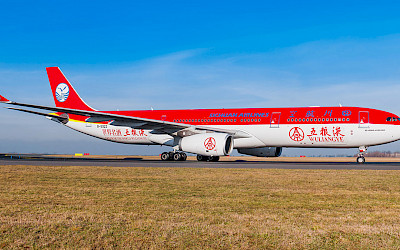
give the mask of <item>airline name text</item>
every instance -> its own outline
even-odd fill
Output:
[[[262,117],[268,117],[269,115],[269,113],[211,113],[209,117],[212,118],[227,117],[225,118],[232,117],[249,117],[253,118]]]

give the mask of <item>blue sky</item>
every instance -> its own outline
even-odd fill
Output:
[[[2,1],[0,11],[0,93],[14,100],[53,106],[45,66],[59,66],[81,95],[92,106],[99,109],[144,109],[268,107],[305,106],[313,105],[328,106],[344,105],[377,108],[400,114],[399,96],[400,90],[400,4],[396,1],[336,1],[331,3],[317,1],[113,1]],[[158,153],[167,148],[123,145],[100,141],[77,133],[42,118],[0,109],[0,152],[72,153],[77,152],[124,154]],[[308,150],[288,149],[283,154],[352,154],[354,150]],[[370,149],[400,151],[400,142]]]

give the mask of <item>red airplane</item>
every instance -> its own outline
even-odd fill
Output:
[[[102,139],[119,143],[151,145],[164,145],[172,147],[173,151],[161,153],[161,160],[186,160],[186,152],[197,154],[197,160],[202,161],[218,161],[220,156],[229,155],[235,148],[242,154],[263,157],[277,157],[281,155],[283,147],[320,148],[359,148],[358,163],[365,163],[364,153],[369,146],[378,145],[393,142],[400,139],[400,117],[391,113],[374,109],[355,107],[304,107],[280,108],[213,109],[165,110],[113,111],[99,111],[92,108],[83,101],[58,67],[48,67],[47,71],[56,107],[52,107],[13,102],[0,95],[0,102],[12,105],[42,110],[52,111],[52,113],[44,113],[30,109],[7,107],[10,109],[40,115],[80,132]]]

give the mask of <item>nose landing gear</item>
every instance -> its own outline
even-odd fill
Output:
[[[361,164],[365,163],[365,157],[363,156],[358,156],[357,159],[357,163]]]
[[[361,164],[365,163],[365,159],[364,155],[365,151],[366,153],[367,147],[363,146],[360,146],[359,149],[359,153],[357,159],[357,163]]]

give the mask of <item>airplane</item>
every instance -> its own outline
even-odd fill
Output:
[[[282,153],[282,147],[315,148],[359,148],[359,153],[356,162],[361,164],[365,162],[364,154],[368,147],[393,142],[400,139],[400,118],[395,114],[375,109],[356,107],[321,107],[317,106],[303,107],[269,108],[215,109],[161,110],[111,111],[98,111],[85,103],[58,67],[47,67],[47,72],[56,107],[45,106],[15,102],[0,95],[0,102],[20,107],[6,107],[6,108],[42,116],[82,133],[105,140],[119,143],[149,145],[159,145],[170,146],[174,150],[161,153],[161,160],[185,161],[187,157],[186,153],[197,154],[197,161],[218,161],[221,156],[231,155],[233,148],[242,154],[261,157],[279,157]],[[51,111],[53,113],[42,113],[37,110]]]

